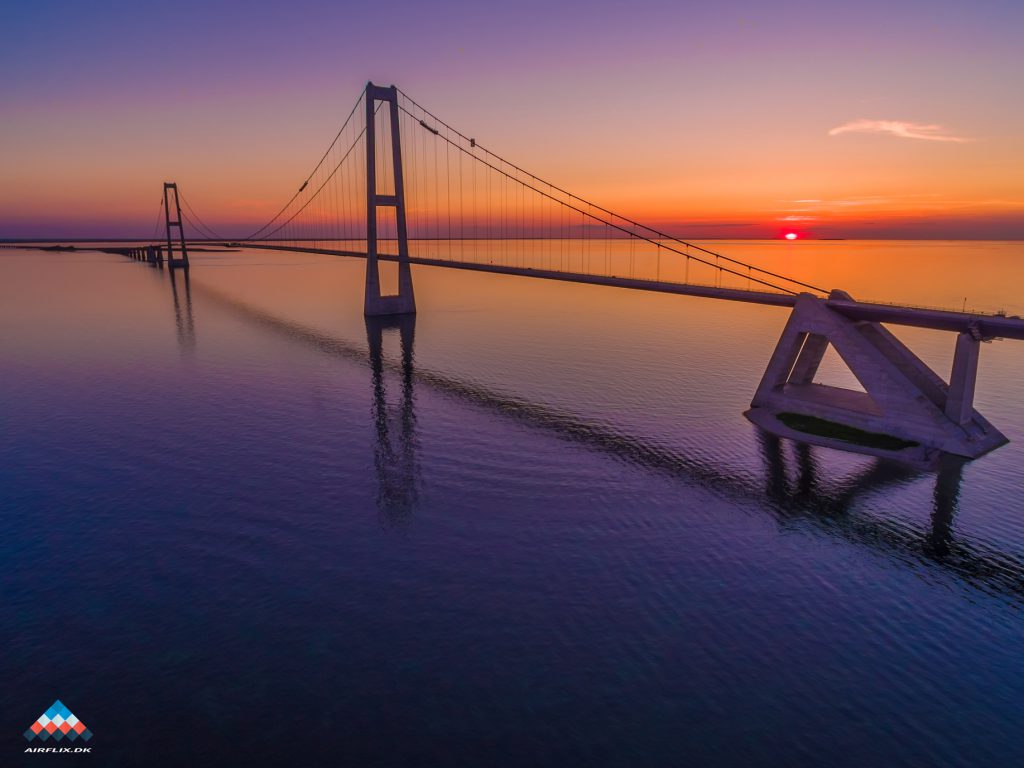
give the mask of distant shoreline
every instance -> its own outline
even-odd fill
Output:
[[[805,237],[796,242],[922,242],[1024,242],[1024,238],[1004,238],[986,237],[964,238],[938,237],[891,237],[887,238],[869,237],[862,238],[852,237],[840,237],[817,238]],[[17,245],[93,243],[163,243],[163,239],[142,237],[132,238],[20,238],[14,239],[0,238],[0,245]],[[785,244],[793,244],[783,239],[774,237],[689,237],[690,242],[777,242]],[[430,238],[409,238],[410,241],[477,241],[560,240],[566,238],[519,238],[457,237],[447,238]],[[258,241],[263,243],[270,242],[325,242],[335,240],[359,240],[360,238],[291,238],[287,239]],[[234,240],[219,240],[189,239],[188,243],[205,244],[221,244],[227,242],[238,242]],[[591,238],[595,240],[614,239],[628,239],[624,238]],[[380,241],[394,239],[381,237]]]

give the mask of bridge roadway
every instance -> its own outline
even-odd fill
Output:
[[[494,264],[463,262],[409,256],[409,262],[415,265],[450,268],[648,291],[787,307],[795,306],[798,294],[732,288],[518,267]],[[855,301],[841,298],[828,298],[827,305],[850,319],[957,332],[973,332],[985,339],[1000,338],[1024,340],[1024,319],[1018,317]],[[295,252],[314,253],[366,259],[365,252],[270,244],[242,243],[240,247]],[[398,261],[397,255],[381,255],[377,258],[382,261]]]

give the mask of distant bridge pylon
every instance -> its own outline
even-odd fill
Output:
[[[187,270],[189,266],[189,261],[186,241],[182,223],[182,215],[177,184],[173,182],[165,182],[163,188],[163,207],[165,218],[167,253],[167,265],[172,270],[179,267]],[[172,192],[175,215],[172,219],[170,196]],[[179,249],[180,257],[175,257],[175,244]],[[177,236],[172,233],[176,230]]]

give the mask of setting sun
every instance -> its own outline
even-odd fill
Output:
[[[792,240],[796,240],[799,236],[795,233],[791,232],[784,235],[785,239],[792,241]]]

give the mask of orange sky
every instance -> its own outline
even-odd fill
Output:
[[[152,9],[126,7],[98,14],[70,4],[60,18],[33,8],[14,11],[0,64],[14,76],[1,83],[0,237],[138,236],[152,232],[163,179],[176,180],[205,219],[220,230],[245,230],[267,218],[290,196],[333,135],[365,81],[394,82],[443,118],[529,170],[615,210],[692,237],[774,237],[791,228],[808,237],[923,237],[1024,238],[1024,110],[1018,92],[1024,56],[1015,31],[1024,28],[1022,4],[1009,2],[859,3],[715,4],[650,3],[644,8],[616,4],[487,6],[467,2],[377,10],[309,1],[293,14],[239,8],[232,14],[189,2],[183,16],[205,14],[201,24],[154,17]],[[174,44],[172,56],[154,55],[148,30],[155,24]],[[367,36],[357,32],[361,23],[397,23],[390,35]]]

